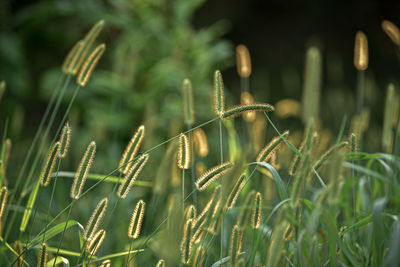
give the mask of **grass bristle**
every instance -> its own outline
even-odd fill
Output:
[[[165,267],[165,261],[162,259],[161,259],[157,262],[156,267]]]
[[[283,140],[285,137],[286,139],[289,134],[289,131],[285,131],[281,136],[278,136],[271,140],[269,144],[261,151],[257,157],[256,161],[259,162],[266,162],[271,158],[271,154],[275,151],[276,151],[279,145]]]
[[[183,110],[184,120],[187,125],[191,125],[195,122],[194,113],[194,104],[193,99],[192,84],[190,80],[188,79],[184,79],[182,85],[183,106]]]
[[[74,179],[70,194],[71,198],[75,199],[79,199],[86,181],[87,176],[91,167],[92,166],[96,150],[96,144],[93,140],[88,146],[82,158],[75,176]]]
[[[111,267],[111,261],[112,260],[109,259],[105,260],[102,262],[101,263],[99,267]]]
[[[238,179],[235,184],[226,201],[226,206],[227,210],[229,210],[233,208],[237,200],[239,195],[245,184],[244,182],[246,177],[245,173],[244,175],[243,173]]]
[[[61,158],[65,158],[67,154],[69,148],[71,136],[71,129],[68,123],[68,121],[63,128],[61,134],[59,141],[60,145],[60,147],[58,157]]]
[[[251,222],[251,227],[254,229],[258,229],[260,226],[262,211],[262,196],[260,192],[257,192],[254,198],[253,203],[252,213]]]
[[[209,151],[207,136],[203,129],[199,128],[198,128],[193,131],[193,136],[194,148],[196,152],[200,157],[204,157],[208,155]]]
[[[133,213],[131,219],[128,232],[128,237],[132,239],[136,239],[138,238],[140,234],[144,216],[145,208],[145,203],[143,200],[139,200],[137,203]]]
[[[78,75],[76,80],[79,85],[83,87],[86,86],[86,85],[89,80],[94,69],[104,52],[105,52],[106,46],[105,44],[99,44],[89,56]]]
[[[37,267],[45,267],[47,263],[47,259],[48,255],[47,250],[47,245],[46,243],[42,243],[40,247],[40,249],[38,258]]]
[[[355,38],[354,51],[354,65],[357,70],[363,71],[367,69],[368,67],[369,56],[368,55],[368,41],[366,36],[362,31],[358,31],[356,34]]]
[[[226,162],[212,168],[208,170],[202,175],[197,179],[195,183],[198,190],[200,191],[204,191],[208,186],[209,185],[217,179],[229,171],[233,166],[234,165],[230,162]]]
[[[107,198],[103,198],[97,205],[90,218],[85,229],[84,235],[84,239],[88,241],[90,241],[93,237],[97,229],[101,222],[101,221],[105,214],[107,206],[108,206],[108,200]]]
[[[100,229],[99,231],[95,233],[89,242],[87,243],[86,250],[87,253],[92,256],[95,255],[102,244],[106,236],[106,232],[104,229]]]
[[[142,125],[138,127],[138,128],[125,149],[119,163],[119,170],[124,174],[126,174],[134,163],[134,159],[139,149],[145,134],[145,127],[146,126]]]
[[[186,207],[184,215],[185,221],[191,219],[195,220],[197,216],[197,210],[195,206],[194,205],[190,205]]]
[[[218,116],[222,116],[225,111],[224,89],[224,86],[222,76],[220,71],[216,70],[214,74],[214,103],[215,111]]]
[[[60,146],[60,142],[57,142],[53,144],[53,145],[47,156],[46,160],[41,172],[40,177],[40,181],[41,185],[47,187],[50,183],[51,179],[51,175],[53,171],[59,154]]]
[[[125,176],[122,182],[118,188],[117,195],[119,197],[123,199],[127,196],[135,182],[137,178],[146,164],[149,158],[149,154],[143,154],[143,155],[139,157],[129,171]]]
[[[244,78],[248,78],[251,74],[252,70],[250,53],[246,46],[241,44],[236,47],[236,59],[237,71],[240,77]]]
[[[231,265],[236,267],[238,263],[239,257],[242,247],[242,243],[243,233],[239,226],[238,225],[234,225],[231,236],[230,240],[229,255],[230,256],[229,261]]]
[[[188,219],[190,220],[186,221],[184,227],[182,240],[180,245],[181,255],[181,262],[184,264],[189,264],[192,252],[192,237],[193,221],[192,219]]]
[[[179,146],[177,156],[177,162],[178,168],[183,169],[189,169],[190,165],[191,157],[191,153],[189,144],[189,140],[187,136],[185,134],[181,134],[179,138]]]
[[[398,27],[393,23],[387,20],[383,20],[381,24],[381,26],[384,32],[385,32],[395,45],[400,46],[400,31]]]
[[[232,117],[237,116],[244,112],[253,111],[257,111],[270,112],[274,111],[274,107],[272,105],[263,103],[253,103],[255,104],[242,105],[236,106],[229,109],[222,113],[221,117],[225,119]]]

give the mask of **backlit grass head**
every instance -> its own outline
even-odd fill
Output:
[[[149,158],[149,156],[147,153],[140,156],[125,176],[122,182],[118,188],[117,195],[119,197],[123,199],[127,196],[135,182],[137,178],[146,164]]]
[[[384,32],[385,32],[395,45],[400,46],[400,31],[398,27],[393,23],[387,20],[383,20],[381,24],[381,26]]]
[[[47,249],[47,245],[46,243],[42,243],[40,247],[40,249],[38,259],[37,267],[43,267],[47,266],[47,260],[48,256]]]
[[[252,214],[251,221],[251,226],[253,229],[257,229],[260,227],[262,207],[262,196],[260,192],[257,192],[255,195],[253,202]]]
[[[179,138],[179,144],[177,156],[177,164],[180,169],[189,169],[190,165],[191,158],[191,154],[188,137],[184,134],[181,134]]]
[[[77,171],[74,178],[73,185],[72,185],[70,194],[71,198],[75,199],[79,199],[86,181],[86,179],[92,164],[93,164],[94,157],[96,150],[96,144],[93,140],[88,146],[82,158]]]
[[[366,36],[362,31],[358,31],[356,34],[355,38],[354,51],[354,65],[357,70],[363,71],[367,69],[368,67],[369,58],[368,53],[368,41]]]
[[[88,241],[92,239],[104,216],[108,205],[108,200],[107,198],[103,198],[97,205],[90,218],[85,229],[84,235],[84,239]]]
[[[248,78],[251,74],[252,68],[251,63],[251,59],[249,51],[246,46],[241,44],[236,47],[236,61],[237,71],[240,77],[244,78]]]
[[[93,72],[97,64],[101,57],[104,53],[106,48],[106,44],[99,44],[89,56],[79,73],[77,77],[77,82],[80,86],[84,87],[87,83]]]
[[[81,54],[83,50],[84,42],[83,40],[79,40],[71,49],[66,56],[63,62],[62,66],[62,70],[65,74],[76,74],[76,70],[74,73],[74,66],[76,69],[76,64],[78,63],[80,54]]]
[[[193,221],[194,220],[190,219],[185,222],[182,240],[180,245],[181,255],[181,262],[184,264],[189,264],[191,258],[192,250],[192,244],[193,246],[192,237]]]
[[[87,244],[86,247],[86,252],[90,255],[92,256],[95,255],[102,244],[106,236],[106,232],[104,229],[100,229],[100,230],[96,232]]]
[[[244,174],[242,174],[238,179],[236,182],[236,183],[229,195],[226,201],[226,208],[229,210],[233,208],[236,202],[239,195],[245,184],[246,175]]]
[[[271,140],[269,144],[266,146],[264,148],[258,155],[256,161],[259,162],[267,162],[271,157],[272,153],[278,149],[278,147],[285,137],[286,139],[289,134],[289,131],[285,131],[281,136],[278,136]]]
[[[208,155],[209,151],[207,136],[203,129],[199,128],[198,128],[193,131],[193,136],[194,148],[196,152],[200,157],[204,157]]]
[[[214,105],[215,111],[218,116],[222,116],[225,110],[224,90],[224,86],[222,76],[220,71],[218,70],[216,70],[214,74]]]
[[[218,178],[220,177],[229,171],[233,166],[234,165],[230,162],[226,162],[212,168],[208,170],[197,179],[195,183],[198,190],[201,191],[205,190],[208,186]]]
[[[183,106],[183,110],[184,120],[187,125],[191,125],[195,122],[194,111],[193,95],[192,88],[192,84],[190,80],[188,79],[184,79],[182,85]]]
[[[128,237],[132,239],[136,239],[139,237],[144,217],[145,207],[145,203],[143,200],[139,200],[137,203],[133,213],[131,219],[128,231]]]
[[[71,135],[71,129],[68,123],[68,121],[63,128],[61,134],[59,141],[60,145],[58,157],[61,158],[65,158],[67,154],[69,147]]]
[[[224,119],[231,118],[237,116],[238,116],[244,112],[249,112],[249,111],[253,112],[258,111],[265,112],[269,112],[274,111],[274,107],[272,105],[263,103],[253,103],[255,104],[250,104],[235,106],[229,109],[222,113],[221,117]]]
[[[124,151],[119,163],[119,169],[122,173],[126,174],[131,168],[131,167],[134,163],[134,159],[139,149],[144,137],[145,133],[145,127],[146,126],[142,125],[138,127],[138,128],[130,140],[130,141]]]
[[[236,267],[238,263],[239,257],[242,247],[243,232],[242,231],[238,225],[234,225],[231,236],[230,240],[229,255],[230,256],[229,261],[231,264],[231,266],[235,266]]]
[[[48,154],[44,165],[43,166],[40,176],[40,182],[42,186],[48,186],[50,183],[51,179],[51,175],[54,169],[57,159],[59,155],[60,146],[60,142],[55,142],[57,143],[54,143]]]

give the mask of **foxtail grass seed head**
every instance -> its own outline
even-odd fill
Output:
[[[206,134],[203,129],[199,128],[198,128],[193,131],[193,136],[194,148],[196,152],[200,157],[204,157],[208,155],[209,151],[208,141],[207,138]]]
[[[259,103],[254,103],[256,104],[252,104],[236,106],[225,111],[221,116],[224,119],[237,116],[244,112],[253,111],[257,111],[270,112],[274,111],[274,107],[273,106],[269,104]]]
[[[254,198],[253,203],[252,213],[251,222],[251,226],[253,229],[257,229],[261,226],[260,225],[262,210],[262,196],[260,192],[257,192]]]
[[[90,255],[92,256],[95,255],[102,244],[106,236],[106,232],[104,229],[100,229],[99,231],[94,234],[91,240],[87,243],[86,248],[86,252]]]
[[[238,225],[234,225],[231,236],[230,240],[229,257],[230,255],[229,261],[231,264],[231,266],[237,266],[239,260],[239,256],[242,248],[242,243],[243,233],[239,226]]]
[[[5,211],[7,202],[8,194],[8,190],[7,186],[3,186],[0,190],[0,224],[1,222],[2,216],[3,216]]]
[[[305,123],[311,118],[317,118],[319,114],[320,93],[321,89],[322,71],[322,58],[320,50],[316,47],[313,46],[307,49],[306,58],[304,76],[303,88],[302,101],[302,118]]]
[[[241,105],[249,105],[254,103],[254,99],[250,92],[242,92],[241,95]],[[248,111],[243,114],[243,117],[245,121],[251,122],[255,121],[256,117],[256,112],[254,111]]]
[[[245,184],[246,175],[244,174],[242,174],[238,179],[236,182],[236,183],[229,195],[226,201],[226,206],[227,210],[229,210],[233,208],[237,200],[239,195]]]
[[[119,163],[119,170],[124,174],[126,174],[134,163],[134,159],[139,149],[145,134],[145,127],[146,126],[142,125],[138,127],[138,128],[125,149]]]
[[[38,258],[37,267],[45,267],[47,263],[47,259],[48,255],[47,250],[47,245],[46,243],[42,243],[40,249]]]
[[[104,260],[101,264],[100,267],[111,267],[111,260],[107,259],[108,260]]]
[[[202,245],[198,245],[196,249],[193,262],[192,263],[192,267],[202,267],[204,266],[205,258],[205,250],[203,246]]]
[[[145,203],[143,200],[139,200],[136,206],[132,215],[129,227],[128,233],[128,237],[132,239],[136,239],[138,238],[140,234],[144,216],[145,208]]]
[[[185,134],[181,134],[179,138],[179,146],[177,156],[177,164],[180,169],[189,169],[190,165],[191,157],[191,153],[189,144],[189,140],[187,136]]]
[[[286,139],[289,134],[289,131],[285,131],[282,135],[278,136],[271,140],[269,144],[261,151],[257,157],[256,161],[259,162],[266,162],[270,159],[273,152],[277,150],[278,147],[285,137]]]
[[[68,123],[68,121],[63,128],[62,131],[61,135],[59,140],[60,146],[58,157],[61,158],[65,158],[65,157],[67,154],[69,147],[71,135],[71,129]]]
[[[192,84],[190,80],[188,79],[184,79],[182,86],[183,104],[183,110],[184,120],[187,125],[191,125],[195,122],[194,113],[194,104],[193,99]]]
[[[84,43],[82,40],[79,40],[71,49],[66,56],[63,62],[62,67],[62,71],[66,74],[72,74],[74,65],[76,64],[79,58],[78,58],[80,53],[82,52]]]
[[[94,157],[96,150],[96,144],[93,140],[88,146],[82,158],[75,176],[74,179],[70,194],[71,198],[75,199],[79,199],[80,196],[84,186],[88,174],[92,164],[93,164]]]
[[[186,207],[185,211],[184,215],[185,213],[185,221],[190,220],[188,219],[192,219],[195,220],[197,216],[197,210],[195,206],[194,205],[190,205]]]
[[[218,70],[216,70],[214,74],[214,101],[215,111],[218,116],[222,116],[225,111],[224,89],[224,86],[222,76],[220,71]]]
[[[185,222],[182,240],[180,245],[181,255],[181,260],[183,264],[189,264],[191,258],[192,250],[192,244],[193,246],[192,239],[192,234],[193,224],[194,224],[192,219],[190,219]]]
[[[146,153],[139,157],[129,171],[125,176],[122,182],[118,188],[117,195],[119,197],[123,199],[127,196],[131,189],[134,183],[149,159],[149,155]]]
[[[248,78],[251,74],[252,68],[251,63],[251,59],[249,51],[245,45],[238,45],[236,48],[236,59],[237,71],[240,77],[244,78]]]
[[[83,63],[83,61],[94,43],[104,27],[104,20],[101,20],[95,24],[89,31],[85,36],[83,40],[83,44],[81,49],[77,54],[77,58],[76,62],[72,65],[72,74],[75,75],[79,70]]]
[[[369,55],[368,54],[368,41],[366,36],[362,31],[358,31],[356,34],[355,38],[354,53],[354,65],[357,70],[364,71],[368,68]]]
[[[165,261],[162,259],[160,259],[157,263],[156,267],[165,267]]]
[[[393,121],[393,117],[396,112],[395,109],[395,88],[393,84],[392,83],[388,85],[385,104],[384,111],[383,131],[382,134],[382,145],[384,152],[388,153],[392,153],[394,140],[393,127],[392,123]]]
[[[92,240],[93,237],[99,225],[100,225],[101,221],[105,214],[107,206],[108,206],[108,200],[107,198],[103,198],[97,205],[90,218],[85,229],[84,234],[84,239],[88,241]]]
[[[387,20],[383,20],[381,24],[381,26],[384,32],[385,32],[395,45],[400,46],[400,31],[398,27],[393,23]]]
[[[195,183],[197,188],[199,191],[203,191],[213,182],[218,178],[220,177],[229,171],[233,166],[234,165],[230,162],[226,162],[212,168],[207,171],[197,179]]]
[[[279,101],[273,106],[275,106],[275,110],[274,114],[279,118],[284,119],[291,117],[299,117],[301,113],[301,105],[299,101],[292,99],[284,99]]]
[[[348,145],[348,143],[347,141],[343,141],[334,145],[327,151],[314,163],[313,168],[316,170],[318,170],[329,158],[332,154],[344,147]]]
[[[89,56],[82,68],[77,78],[77,82],[80,86],[84,87],[87,83],[94,69],[104,52],[105,52],[106,46],[105,44],[99,44]]]
[[[2,150],[1,153],[3,153],[3,159],[4,160],[0,161],[0,177],[2,177],[4,183],[7,181],[6,178],[8,163],[12,147],[12,143],[10,139],[8,138],[7,138],[4,143],[2,148],[0,149]]]
[[[53,171],[59,154],[60,146],[60,142],[57,142],[53,144],[53,145],[47,156],[46,160],[41,172],[40,177],[40,181],[41,185],[47,187],[50,183],[51,179],[51,175]]]
[[[353,133],[351,133],[350,140],[349,139],[350,145],[350,152],[353,153],[357,152],[357,139],[355,134]]]

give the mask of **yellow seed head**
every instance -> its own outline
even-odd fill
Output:
[[[157,263],[156,267],[165,267],[165,261],[162,259],[160,259]]]
[[[48,258],[47,249],[47,245],[46,243],[42,243],[40,249],[38,260],[37,267],[45,267],[47,263],[47,256]]]
[[[208,155],[209,151],[208,142],[207,137],[203,129],[199,128],[198,128],[193,131],[193,133],[194,149],[199,156],[204,157]]]
[[[286,139],[289,134],[289,131],[285,131],[281,136],[278,136],[271,140],[269,144],[261,151],[257,157],[256,161],[259,162],[267,162],[271,157],[273,152],[277,151],[278,148],[280,144],[283,140],[285,137]]]
[[[104,52],[105,52],[106,46],[105,44],[99,44],[89,56],[82,68],[77,78],[77,82],[80,86],[84,87],[87,83],[94,69]]]
[[[111,260],[107,259],[108,260],[104,260],[101,264],[100,267],[111,267]]]
[[[149,155],[147,154],[148,153],[144,154],[136,160],[135,164],[134,164],[125,176],[124,179],[118,188],[117,195],[119,197],[123,199],[127,196],[131,189],[134,183],[149,159]]]
[[[102,244],[106,236],[106,232],[104,229],[100,229],[99,231],[94,234],[91,240],[87,243],[86,248],[86,252],[90,255],[92,256],[95,255]]]
[[[239,226],[237,225],[235,225],[232,230],[232,232],[230,242],[229,255],[230,257],[229,262],[230,260],[232,266],[237,266],[238,261],[242,246],[242,243],[243,233]]]
[[[145,127],[146,126],[142,125],[138,127],[138,128],[125,149],[123,154],[119,163],[119,170],[124,174],[126,174],[129,170],[133,164],[134,159],[139,149],[145,134]]]
[[[189,169],[190,165],[191,158],[191,154],[190,149],[188,137],[184,134],[181,134],[179,138],[179,146],[177,158],[177,163],[179,168],[182,169]]]
[[[145,209],[145,203],[143,200],[139,200],[132,215],[129,227],[128,236],[128,237],[132,239],[136,239],[139,237],[143,221]]]
[[[218,116],[222,116],[225,111],[224,91],[224,86],[222,76],[220,71],[218,69],[214,74],[214,101],[215,111]]]
[[[258,229],[260,226],[262,207],[262,196],[260,192],[257,192],[254,198],[253,203],[253,207],[251,221],[251,225],[253,229]]]
[[[92,240],[95,233],[99,225],[100,225],[101,221],[105,214],[107,206],[108,206],[108,200],[107,198],[103,198],[97,205],[90,218],[85,229],[84,235],[84,239],[88,241]]]
[[[79,199],[80,196],[84,186],[88,174],[91,166],[93,163],[94,157],[96,150],[96,144],[93,140],[88,146],[82,158],[74,179],[70,194],[71,198],[78,199]]]
[[[79,40],[71,49],[68,53],[63,62],[62,67],[62,71],[66,74],[72,74],[73,72],[73,67],[77,62],[79,58],[79,55],[81,52],[82,51],[84,42],[81,40]]]
[[[7,186],[3,186],[0,190],[0,222],[1,224],[1,220],[6,208],[7,201],[8,195],[8,190]]]
[[[192,219],[195,220],[197,216],[197,210],[195,206],[194,205],[190,205],[186,207],[185,211],[184,215],[185,213],[185,221],[190,220],[188,219]]]
[[[42,186],[48,186],[51,180],[51,175],[54,169],[59,153],[60,146],[60,142],[55,142],[57,143],[54,143],[50,151],[47,156],[46,161],[42,169],[40,176],[40,182]]]
[[[189,219],[189,220],[185,222],[182,240],[180,245],[181,255],[182,256],[181,260],[183,264],[189,264],[191,258],[193,242],[192,241],[192,231],[194,223],[192,219]]]
[[[60,146],[58,157],[61,158],[65,158],[66,154],[67,154],[70,142],[71,134],[71,129],[68,123],[68,121],[64,127],[63,127],[61,135],[59,140]]]
[[[183,110],[184,120],[187,125],[192,125],[194,122],[194,106],[193,99],[192,84],[190,80],[188,79],[184,79],[182,86],[183,106]]]
[[[381,26],[383,30],[393,42],[395,45],[400,46],[400,31],[398,27],[394,24],[391,22],[387,20],[383,20]]]
[[[357,70],[366,70],[368,67],[368,60],[369,62],[368,55],[368,41],[366,36],[362,31],[358,31],[356,34],[355,38],[354,53],[354,65]]]
[[[251,59],[250,54],[246,46],[244,45],[238,45],[236,48],[236,57],[237,71],[240,77],[244,78],[248,78],[251,74],[252,69],[251,64]]]
[[[197,188],[199,191],[203,191],[214,181],[229,171],[233,166],[234,165],[230,162],[225,162],[210,169],[203,174],[197,179],[195,183]]]

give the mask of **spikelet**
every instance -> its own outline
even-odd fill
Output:
[[[76,74],[82,65],[83,61],[91,48],[93,44],[104,27],[104,20],[101,20],[95,24],[84,37],[82,46],[80,50],[76,52],[76,58],[74,64],[71,64],[70,72],[74,75]]]
[[[230,265],[236,267],[238,263],[239,257],[241,251],[242,245],[243,232],[242,231],[238,225],[234,225],[231,236],[230,240],[229,257],[230,255],[229,262],[232,264]]]
[[[2,218],[4,214],[6,207],[8,195],[8,188],[5,186],[3,186],[0,190],[0,235],[1,237],[2,229]]]
[[[165,261],[162,259],[160,259],[157,263],[156,267],[165,267]]]
[[[307,122],[311,118],[317,118],[319,114],[319,106],[321,85],[322,73],[322,59],[320,51],[317,47],[312,46],[307,50],[305,67],[302,100],[302,116],[303,122]]]
[[[229,210],[233,208],[236,202],[239,195],[245,184],[245,180],[246,176],[247,175],[243,174],[237,179],[236,183],[229,195],[226,201],[226,209]]]
[[[262,210],[262,196],[260,192],[257,192],[254,198],[253,203],[252,213],[251,222],[251,226],[253,229],[257,229],[261,226],[260,225]]]
[[[184,120],[187,125],[191,125],[195,122],[194,113],[194,107],[193,98],[192,85],[191,81],[188,79],[184,79],[182,85],[183,105],[183,110]]]
[[[381,24],[381,26],[384,32],[385,32],[395,45],[400,46],[400,31],[398,27],[394,24],[391,22],[387,20],[383,20]]]
[[[186,222],[187,220],[191,219],[195,220],[197,216],[197,210],[195,206],[194,205],[190,205],[185,208],[184,217]]]
[[[105,44],[99,44],[89,56],[79,73],[76,80],[79,85],[83,87],[86,85],[94,69],[104,52],[105,52],[106,46]]]
[[[60,146],[60,142],[55,142],[57,143],[54,143],[50,151],[47,156],[46,160],[41,172],[40,177],[40,182],[42,186],[48,186],[51,180],[51,175],[54,169],[59,153]]]
[[[0,80],[0,102],[1,100],[3,95],[6,89],[6,82],[2,80],[1,82]]]
[[[84,239],[88,241],[90,241],[93,237],[106,211],[106,209],[108,205],[108,200],[107,198],[103,198],[97,205],[90,218],[85,229],[84,234]]]
[[[111,267],[111,260],[107,259],[108,260],[104,260],[99,267]]]
[[[184,228],[184,230],[182,240],[180,245],[181,255],[181,262],[184,264],[189,264],[192,252],[192,246],[193,244],[191,239],[192,237],[193,221],[194,220],[190,219],[185,223]]]
[[[312,138],[314,126],[314,120],[312,119],[310,119],[307,124],[307,129],[306,129],[303,141],[299,149],[299,152],[302,153],[306,150],[306,151],[310,149],[312,141]],[[294,175],[297,169],[299,163],[301,159],[299,155],[296,153],[292,162],[291,166],[289,170],[289,174],[292,176]]]
[[[275,109],[275,110],[274,114],[279,118],[284,119],[290,117],[298,117],[301,113],[301,105],[299,101],[292,99],[284,99],[279,101],[274,105]]]
[[[244,45],[238,45],[236,48],[236,59],[237,71],[240,77],[244,78],[248,78],[251,74],[252,68],[251,63],[251,59],[250,54],[246,46]]]
[[[355,38],[354,53],[354,65],[357,70],[363,71],[367,69],[368,67],[368,60],[369,62],[368,55],[368,41],[366,36],[362,31],[358,31],[356,34]]]
[[[351,133],[350,140],[349,139],[350,147],[350,152],[353,153],[357,152],[357,139],[355,134],[353,133]]]
[[[236,106],[229,109],[222,113],[221,117],[224,118],[224,119],[240,115],[242,112],[255,111],[260,111],[269,112],[274,111],[274,107],[272,105],[263,103],[253,103],[255,104],[242,105]]]
[[[66,56],[63,62],[62,67],[62,72],[64,72],[66,74],[72,74],[73,66],[77,63],[79,54],[81,53],[83,49],[84,41],[80,40],[71,48],[71,49]]]
[[[389,84],[387,91],[385,106],[384,111],[383,132],[382,133],[382,145],[384,152],[389,153],[391,153],[393,148],[393,136],[393,127],[392,123],[393,121],[393,117],[395,113],[394,107],[395,103],[395,89],[393,84]]]
[[[204,191],[207,187],[209,185],[217,179],[229,171],[233,166],[234,165],[230,162],[225,162],[210,169],[203,174],[197,179],[195,183],[198,190],[200,191]]]
[[[143,200],[139,200],[132,215],[129,227],[128,233],[128,237],[132,239],[136,239],[139,237],[143,221],[145,209],[145,203]]]
[[[188,137],[184,134],[181,134],[179,137],[179,146],[177,156],[177,164],[180,169],[189,169],[190,165],[191,158],[191,154],[190,149]]]
[[[3,160],[4,161],[0,162],[0,182],[2,178],[4,184],[6,181],[6,175],[8,163],[11,151],[12,145],[12,143],[10,139],[8,137],[5,141],[1,150],[1,152],[3,155]]]
[[[100,229],[99,231],[95,233],[89,242],[87,243],[86,248],[86,252],[90,255],[95,255],[102,244],[106,236],[106,232],[104,229]]]
[[[268,254],[266,262],[266,266],[273,267],[278,266],[278,262],[279,262],[282,251],[283,239],[283,235],[288,224],[286,221],[281,221],[280,223],[276,224],[276,225],[273,230],[270,245],[268,250]]]
[[[59,140],[60,146],[58,157],[61,158],[65,158],[65,157],[67,154],[69,147],[71,135],[71,129],[68,123],[68,121],[63,128],[62,131],[61,135]]]
[[[244,207],[240,210],[240,211],[239,215],[237,219],[237,225],[243,229],[245,228],[250,220],[251,216],[252,209],[251,209],[248,207],[252,205],[252,200],[253,200],[256,193],[256,192],[254,189],[247,194],[242,206]]]
[[[253,96],[248,92],[245,92],[241,93],[241,105],[246,105],[253,104],[254,102]],[[248,111],[243,114],[243,117],[245,121],[251,122],[255,121],[256,117],[256,112],[254,111]]]
[[[47,253],[47,245],[46,243],[42,243],[41,245],[39,254],[38,258],[37,267],[44,267],[46,266],[48,254]]]
[[[219,227],[217,227],[219,222],[220,222],[219,214],[222,206],[222,197],[220,196],[214,207],[214,208],[212,211],[211,216],[208,221],[210,221],[209,225],[206,230],[212,234],[216,235]],[[201,238],[196,238],[198,239],[194,242],[198,244],[201,240]]]
[[[94,156],[96,151],[96,144],[93,140],[88,146],[82,158],[74,179],[70,194],[71,198],[78,199],[79,199],[80,196],[84,186],[88,174],[91,166],[93,163]]]
[[[286,139],[289,134],[289,131],[285,131],[282,135],[278,136],[271,140],[269,144],[261,151],[257,157],[256,161],[259,162],[266,162],[270,159],[273,152],[276,151],[279,145],[285,137]]]
[[[142,125],[138,127],[138,128],[125,149],[123,154],[119,163],[119,170],[124,174],[126,174],[129,170],[133,164],[134,159],[138,151],[143,139],[145,132],[145,127],[146,126]]]
[[[194,144],[194,148],[196,152],[199,156],[204,157],[208,155],[209,151],[208,142],[207,137],[203,129],[199,128],[198,128],[193,131],[193,135],[194,139],[193,138]]]
[[[316,170],[318,170],[333,153],[339,150],[343,147],[349,144],[348,143],[347,141],[346,141],[342,141],[344,142],[338,143],[334,145],[327,151],[314,163],[313,168]]]
[[[150,156],[146,153],[139,157],[129,171],[125,176],[122,182],[118,188],[117,195],[119,197],[123,199],[127,196],[133,185],[143,168],[147,162],[149,157]]]
[[[214,106],[216,114],[221,117],[225,111],[224,89],[224,86],[222,76],[220,71],[216,70],[214,74]]]
[[[203,246],[201,245],[199,245],[196,249],[193,261],[192,263],[192,267],[202,267],[204,266],[205,258],[205,250]]]

